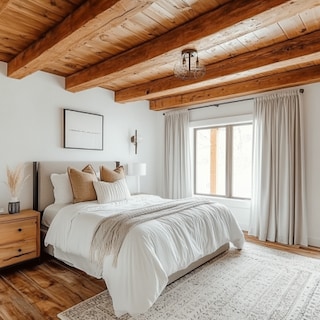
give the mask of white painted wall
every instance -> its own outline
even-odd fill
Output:
[[[306,177],[306,189],[307,205],[308,219],[309,243],[320,248],[320,107],[319,103],[320,99],[320,83],[309,85],[304,87],[305,91],[303,95],[304,109],[305,110],[304,115],[305,145]]]
[[[0,63],[0,199],[0,207],[6,210],[10,196],[6,183],[6,166],[13,168],[19,163],[24,162],[56,160],[104,160],[109,161],[118,160],[125,164],[132,162],[145,162],[147,166],[147,176],[140,178],[141,191],[157,194],[158,190],[157,180],[160,173],[156,166],[158,155],[161,151],[155,142],[160,138],[157,132],[157,113],[149,110],[148,102],[118,104],[113,101],[113,93],[107,90],[96,88],[77,93],[70,93],[64,89],[64,78],[42,72],[38,72],[21,80],[12,79],[6,76],[6,63]],[[67,108],[96,113],[104,115],[104,151],[66,149],[63,148],[63,108]],[[21,208],[32,208],[32,180],[30,176],[25,185],[21,197]],[[138,147],[138,154],[135,156],[133,146],[130,142],[130,138],[136,128],[144,140]],[[137,182],[134,177],[126,177],[133,192]]]
[[[320,137],[320,108],[319,104],[320,96],[320,83],[303,86],[305,91],[302,97],[304,109],[303,115],[304,119],[305,143],[306,180],[307,211],[308,219],[309,245],[320,247],[320,159],[320,145],[319,141]],[[232,117],[245,114],[252,112],[252,102],[246,100],[245,102],[222,105],[218,108],[214,107],[192,110],[190,116],[191,121],[198,121],[212,119],[217,119],[227,117]],[[229,206],[234,214],[243,230],[248,230],[249,219],[250,215],[250,201],[225,199],[221,198],[217,198],[217,200]]]

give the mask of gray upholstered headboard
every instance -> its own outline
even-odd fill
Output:
[[[88,164],[91,164],[98,173],[99,167],[103,165],[111,169],[113,169],[120,164],[118,161],[100,161],[102,162],[94,161],[56,161],[46,161],[42,162],[33,162],[33,209],[42,212],[48,205],[54,203],[53,187],[49,176],[53,173],[66,173],[68,166],[81,170]]]

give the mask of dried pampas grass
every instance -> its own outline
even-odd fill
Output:
[[[7,184],[9,188],[10,192],[12,198],[14,198],[18,199],[23,185],[26,180],[29,177],[24,177],[24,164],[19,164],[16,168],[12,170],[7,166]]]

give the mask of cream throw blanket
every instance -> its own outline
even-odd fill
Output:
[[[98,262],[99,266],[103,266],[103,260],[105,255],[110,254],[114,255],[113,265],[117,266],[117,258],[123,242],[127,234],[131,228],[137,225],[154,219],[158,219],[178,213],[179,214],[186,214],[185,210],[200,206],[214,203],[213,201],[206,199],[188,198],[190,199],[175,200],[171,200],[165,203],[153,205],[148,207],[135,209],[114,215],[103,219],[96,229],[94,233],[91,248],[91,260]],[[170,224],[180,223],[171,218]]]

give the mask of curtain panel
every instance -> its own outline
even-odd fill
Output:
[[[308,246],[305,189],[305,172],[302,109],[301,97],[298,91],[283,92],[256,98],[254,102],[253,143],[253,161],[252,202],[249,234],[256,236],[263,241],[272,241],[290,245],[297,244]]]
[[[177,111],[173,111],[165,113],[165,131],[164,174],[164,189],[165,197],[175,199],[188,197],[192,196],[191,162],[189,128],[189,114],[188,110],[181,110]]]

